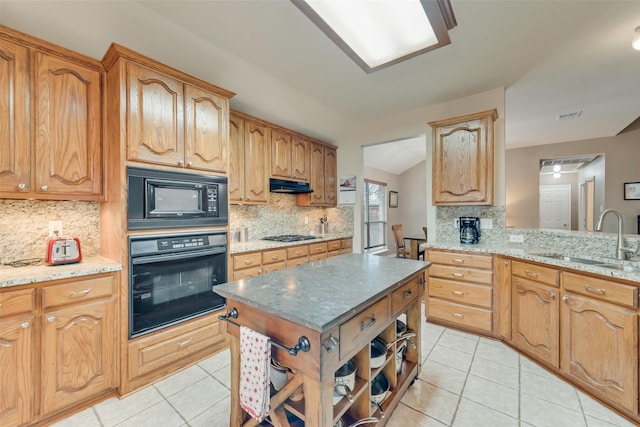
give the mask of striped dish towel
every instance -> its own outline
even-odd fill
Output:
[[[240,326],[240,405],[250,416],[259,421],[261,421],[269,415],[271,342],[269,337],[263,335],[249,328]]]

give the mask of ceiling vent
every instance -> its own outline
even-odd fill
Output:
[[[574,119],[580,117],[582,113],[582,110],[579,111],[557,115],[556,120],[561,120]]]
[[[545,174],[547,173],[562,172],[566,173],[571,172],[576,172],[599,157],[599,155],[592,155],[588,156],[584,156],[549,159],[540,159],[540,173]]]

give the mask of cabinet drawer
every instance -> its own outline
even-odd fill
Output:
[[[309,244],[309,255],[314,255],[324,253],[328,252],[327,251],[327,244],[326,242],[323,242],[319,243]]]
[[[390,310],[390,301],[389,297],[384,297],[383,299],[372,305],[359,313],[349,320],[340,325],[340,358],[346,357],[350,352],[361,348],[376,337],[387,324],[391,317]]]
[[[174,333],[169,336],[161,335],[157,337],[144,338],[134,343],[129,345],[129,377],[134,378],[162,367],[184,357],[224,341],[224,335],[220,330],[220,324],[217,320],[210,323],[188,330],[178,335]]]
[[[260,266],[262,258],[262,253],[258,252],[256,253],[237,255],[233,255],[233,269],[238,270],[251,267]]]
[[[270,250],[262,252],[262,263],[263,265],[280,262],[286,261],[286,249],[279,249],[277,250]]]
[[[238,280],[246,278],[254,277],[259,275],[262,274],[262,267],[258,265],[258,266],[250,268],[247,268],[239,270],[233,272],[233,281]]]
[[[638,288],[632,286],[601,279],[594,278],[566,272],[562,272],[562,282],[564,290],[573,292],[610,302],[634,308],[638,308]]]
[[[437,319],[451,323],[457,324],[468,328],[480,330],[490,333],[492,329],[492,312],[489,310],[453,303],[436,298],[429,298],[427,310],[427,314],[428,318]]]
[[[35,289],[27,289],[23,290],[0,293],[0,318],[14,314],[25,312],[29,312],[35,310]]]
[[[114,291],[114,281],[113,277],[102,277],[98,278],[85,280],[79,280],[63,284],[50,286],[42,288],[42,304],[43,308],[78,302],[82,302],[98,298],[111,296]]]
[[[304,257],[308,255],[309,253],[309,249],[308,245],[303,245],[305,246],[297,246],[289,248],[287,248],[287,259],[290,260],[295,258]]]
[[[557,287],[559,286],[559,271],[555,269],[516,261],[512,261],[512,275],[521,277],[539,282],[545,284]]]
[[[430,277],[436,277],[448,279],[486,284],[491,286],[492,282],[493,274],[491,270],[472,269],[468,268],[434,264],[428,270]]]
[[[439,251],[428,251],[427,259],[435,264],[442,264],[468,267],[473,268],[492,269],[492,256],[469,254],[464,254],[455,252]]]
[[[415,279],[396,290],[393,292],[391,297],[392,299],[392,313],[396,315],[407,307],[407,306],[418,298],[420,294],[419,283],[417,279]]]
[[[327,253],[322,253],[318,254],[313,254],[309,256],[309,261],[312,262],[322,260],[328,258]]]
[[[348,249],[348,252],[351,252],[352,246],[352,239],[342,239],[341,242],[341,248],[344,249]]]
[[[483,307],[491,309],[492,305],[492,288],[487,286],[478,285],[435,278],[430,278],[428,282],[428,292],[430,297],[436,297],[464,304],[469,304]]]
[[[263,273],[269,273],[275,271],[282,270],[286,268],[286,263],[287,262],[283,261],[278,263],[273,263],[263,266],[262,271],[263,269]]]
[[[331,241],[327,242],[327,250],[330,251],[336,251],[340,249],[341,249],[341,241],[339,240],[333,240],[335,241]]]
[[[289,260],[286,263],[286,267],[289,268],[304,264],[306,264],[308,261],[308,257],[304,256],[306,257],[301,258],[297,258]]]

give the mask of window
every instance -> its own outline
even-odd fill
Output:
[[[369,180],[365,180],[364,189],[364,222],[365,226],[364,241],[364,245],[365,249],[384,246],[386,245],[386,184]]]

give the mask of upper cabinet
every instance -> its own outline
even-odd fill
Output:
[[[292,134],[278,129],[273,129],[271,135],[271,176],[275,178],[280,178],[303,181],[309,181],[309,176],[310,154],[309,149],[310,145],[308,141],[301,136]]]
[[[494,188],[494,146],[493,125],[497,117],[497,110],[492,110],[439,121],[429,122],[433,130],[433,205],[492,205]]]
[[[0,108],[3,112],[0,118],[0,146],[0,197],[15,198],[101,200],[103,188],[103,110],[104,71],[100,62],[5,27],[0,28]]]
[[[120,99],[110,97],[109,102],[118,102],[124,109],[109,108],[110,116],[125,111],[119,119],[111,123],[109,129],[114,132],[123,132],[114,124],[119,123],[126,124],[125,134],[120,135],[121,142],[126,144],[126,161],[198,170],[219,174],[228,174],[229,145],[228,136],[229,109],[228,100],[234,94],[159,63],[116,44],[112,44],[102,60],[108,72],[109,90],[124,97]]]
[[[230,144],[229,179],[229,202],[235,204],[264,204],[268,203],[269,184],[268,179],[269,164],[268,159],[271,131],[268,125],[255,118],[236,112],[232,112],[229,123]]]
[[[315,191],[312,193],[298,194],[296,202],[297,206],[316,206],[333,207],[337,206],[337,148],[323,143],[311,142],[310,186]]]

